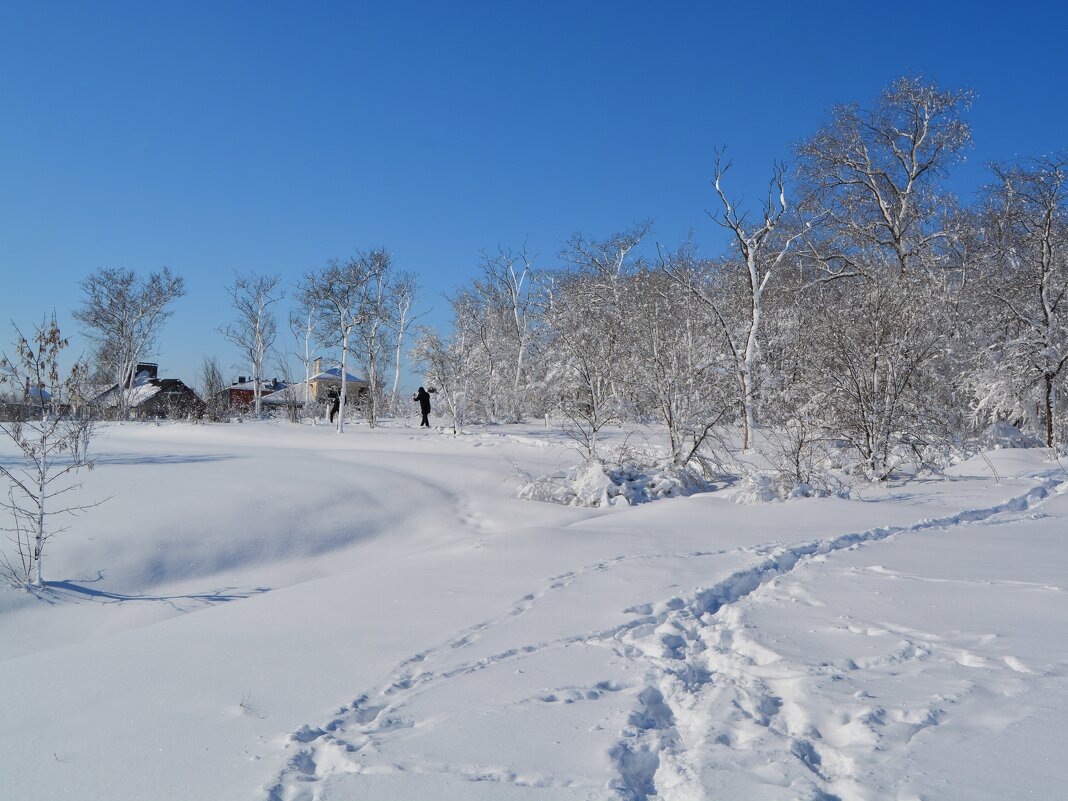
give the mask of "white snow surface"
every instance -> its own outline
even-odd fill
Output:
[[[44,553],[45,592],[0,589],[0,798],[100,801],[519,799],[929,800],[1064,798],[1068,775],[1063,747],[1068,701],[1068,495],[1065,472],[1040,449],[995,450],[934,477],[833,497],[743,506],[719,492],[588,509],[519,500],[514,463],[533,475],[567,470],[576,459],[557,432],[531,425],[476,429],[463,436],[398,426],[377,429],[246,422],[227,425],[111,424],[94,441],[97,463],[77,497],[108,501],[71,522]]]

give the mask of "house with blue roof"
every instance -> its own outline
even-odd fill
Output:
[[[328,400],[335,394],[339,394],[341,389],[341,369],[336,367],[322,370],[322,358],[316,358],[314,365],[314,373],[308,381],[289,385],[284,389],[262,398],[265,404],[278,405],[300,405]],[[346,372],[345,377],[347,401],[350,405],[368,391],[368,381],[363,377]]]

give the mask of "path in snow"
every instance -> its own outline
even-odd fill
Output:
[[[886,796],[870,796],[850,751],[887,750],[908,744],[920,731],[939,725],[946,716],[945,707],[959,699],[946,695],[889,711],[873,703],[861,703],[857,712],[845,712],[833,723],[839,736],[817,729],[803,710],[805,683],[798,681],[800,672],[840,682],[842,673],[861,670],[867,673],[917,660],[942,659],[968,667],[986,665],[987,659],[939,636],[918,631],[871,629],[864,634],[897,636],[898,647],[873,659],[807,666],[785,663],[781,655],[762,645],[742,611],[752,597],[801,567],[840,551],[851,550],[897,535],[978,523],[1002,514],[1029,510],[1049,498],[1060,482],[1050,479],[1028,492],[997,505],[903,527],[887,527],[784,547],[755,565],[699,591],[665,613],[650,617],[644,627],[628,631],[624,639],[649,666],[648,683],[613,754],[620,775],[613,788],[627,801],[658,798],[683,800],[706,796],[706,775],[718,769],[737,773],[738,749],[767,756],[765,774],[758,779],[766,793],[768,784],[782,787],[782,798],[809,798],[819,801],[848,801]],[[1028,671],[1015,657],[1008,656],[1004,665],[1014,672]],[[743,781],[729,788],[733,792],[753,792]],[[847,747],[835,748],[836,739]]]
[[[619,556],[552,577],[496,617],[483,620],[400,662],[382,683],[361,693],[323,725],[306,725],[290,736],[288,762],[265,792],[270,801],[311,801],[356,773],[364,783],[400,774],[445,777],[506,787],[551,789],[553,798],[691,799],[706,796],[707,776],[720,766],[737,770],[738,750],[767,757],[762,787],[782,787],[782,798],[810,798],[825,801],[868,798],[857,776],[855,750],[901,748],[919,732],[939,724],[946,714],[938,703],[889,710],[869,705],[835,724],[846,748],[836,749],[834,735],[818,731],[804,712],[795,672],[834,678],[845,669],[841,665],[793,666],[753,637],[740,610],[757,595],[801,567],[899,535],[986,521],[996,516],[1030,509],[1047,498],[1057,482],[1051,480],[1003,503],[905,526],[889,526],[788,545],[761,545],[725,550]],[[405,746],[435,724],[418,718],[414,708],[435,706],[426,697],[445,692],[462,696],[460,681],[485,671],[531,663],[551,673],[551,662],[575,661],[574,648],[598,651],[595,668],[576,660],[576,670],[611,672],[608,662],[628,662],[634,681],[600,678],[533,693],[516,704],[576,704],[608,697],[635,701],[620,737],[605,748],[616,774],[608,789],[596,783],[596,771],[532,769],[468,760],[422,759],[418,747]],[[638,560],[682,561],[729,555],[734,559],[756,560],[710,585],[655,605],[636,605],[625,610],[636,617],[604,630],[580,630],[531,642],[508,630],[517,620],[579,582]],[[982,664],[983,656],[915,633],[897,632],[905,644],[895,652],[847,668],[872,672],[882,667],[948,654],[959,665]],[[509,646],[499,650],[471,648],[489,636]],[[1008,659],[1005,664],[1013,670],[1023,667]]]
[[[464,658],[471,648],[495,632],[506,639],[514,635],[509,631],[499,632],[553,595],[566,590],[588,576],[605,573],[624,564],[696,559],[728,555],[735,558],[765,552],[766,546],[711,551],[622,555],[551,577],[540,586],[518,598],[504,613],[464,628],[438,644],[410,656],[395,666],[384,683],[360,693],[351,703],[336,711],[334,719],[322,726],[305,725],[289,737],[293,752],[277,781],[266,790],[270,801],[316,798],[317,782],[339,772],[384,774],[420,772],[456,775],[470,781],[493,781],[512,785],[559,789],[576,783],[547,771],[541,774],[476,764],[454,765],[441,762],[421,763],[407,759],[401,764],[366,766],[358,758],[380,750],[385,737],[414,728],[415,722],[407,711],[420,695],[449,689],[448,683],[489,669],[578,646],[613,644],[624,631],[644,625],[644,617],[604,631],[575,633]],[[619,692],[624,687],[604,678],[585,685],[570,685],[532,694],[518,703],[568,704],[599,699],[603,694]]]

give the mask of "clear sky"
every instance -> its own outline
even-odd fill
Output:
[[[69,334],[83,276],[105,265],[147,271],[167,265],[186,278],[189,291],[164,331],[158,360],[163,374],[193,382],[202,357],[215,354],[230,375],[246,372],[216,329],[229,319],[225,287],[236,271],[281,274],[290,286],[306,271],[364,248],[385,246],[399,268],[419,274],[429,321],[445,320],[444,293],[474,275],[480,250],[527,243],[544,267],[555,263],[561,241],[577,230],[598,238],[648,217],[655,222],[655,240],[674,248],[692,228],[705,253],[721,248],[721,233],[707,217],[715,147],[726,146],[735,164],[728,187],[752,199],[763,193],[772,161],[783,158],[840,102],[869,102],[899,74],[921,74],[946,87],[970,87],[978,94],[970,117],[977,145],[953,184],[965,196],[984,180],[984,163],[1068,148],[1068,61],[1064,41],[1068,15],[1063,3],[812,2],[425,2],[58,2],[0,0],[0,319],[29,327],[54,308]]]

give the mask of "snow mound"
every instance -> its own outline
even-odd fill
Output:
[[[841,497],[850,497],[849,487],[841,486],[833,490],[825,487],[819,487],[809,483],[785,479],[778,475],[770,473],[756,473],[745,477],[732,489],[725,494],[727,498],[739,504],[748,505],[803,498],[836,496]]]
[[[703,475],[694,469],[663,461],[651,464],[627,463],[610,463],[599,460],[590,460],[578,467],[529,480],[517,492],[520,499],[547,502],[579,507],[599,507],[616,505],[621,499],[631,506],[663,498],[684,496],[712,489],[712,483]]]
[[[981,446],[991,449],[1022,448],[1042,447],[1042,442],[1032,435],[1024,434],[1019,428],[1005,421],[997,421],[986,429],[980,439]]]

